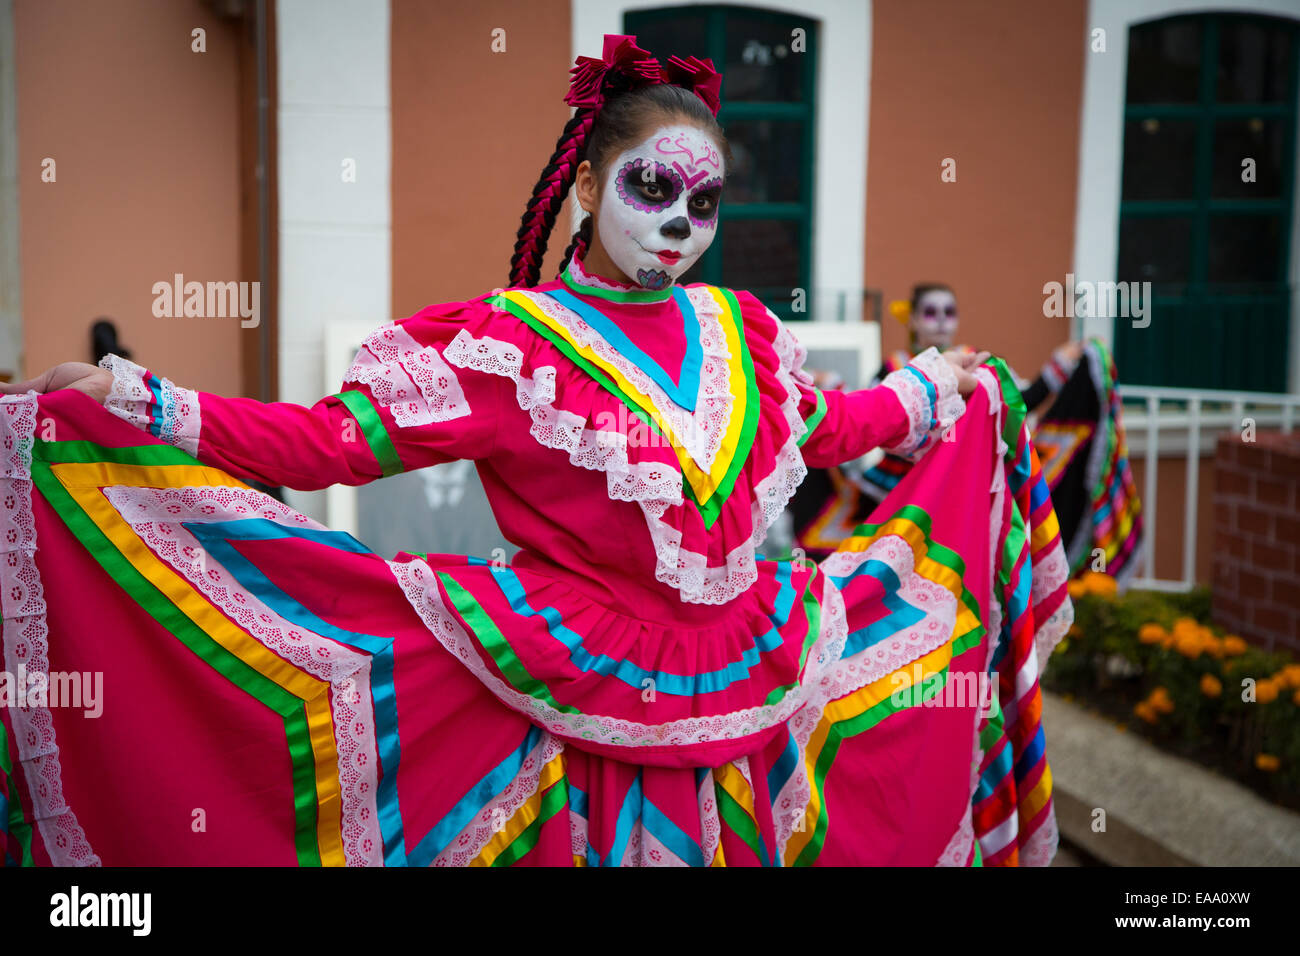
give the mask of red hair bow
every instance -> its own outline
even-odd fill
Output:
[[[608,92],[632,90],[661,82],[661,66],[649,52],[638,47],[634,36],[609,34],[604,37],[603,55],[601,59],[579,56],[571,70],[571,85],[564,102],[579,109],[588,108],[599,111]]]
[[[629,91],[661,83],[678,86],[694,93],[716,117],[720,106],[721,75],[715,70],[712,59],[670,57],[666,66],[662,66],[649,52],[638,47],[635,36],[605,34],[602,59],[579,56],[571,70],[570,88],[565,97],[566,103],[577,108],[599,111],[609,93]]]
[[[683,58],[676,56],[671,56],[662,71],[662,82],[681,87],[692,92],[703,101],[715,117],[720,109],[720,92],[722,77],[715,69],[711,59],[702,60],[694,56]]]

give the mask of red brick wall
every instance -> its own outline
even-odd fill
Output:
[[[1233,433],[1221,436],[1216,449],[1215,544],[1213,590],[1213,621],[1270,650],[1284,648],[1300,653],[1300,434],[1260,433],[1255,442],[1246,442]]]

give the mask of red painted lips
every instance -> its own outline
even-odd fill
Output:
[[[663,262],[670,265],[676,263],[681,257],[681,253],[665,250],[656,253],[657,257]]]

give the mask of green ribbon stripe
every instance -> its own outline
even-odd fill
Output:
[[[633,290],[625,291],[604,289],[577,283],[567,265],[560,278],[574,292],[620,303],[662,303],[672,296],[672,286],[659,290]]]
[[[797,444],[802,447],[825,417],[827,410],[827,404],[823,392],[819,387],[813,386],[817,402],[816,408],[805,421],[806,430],[803,436],[798,439]]]
[[[567,777],[562,777],[543,795],[539,808],[538,816],[494,859],[491,865],[495,867],[511,866],[536,847],[544,825],[569,803]]]
[[[689,481],[682,482],[685,495],[698,510],[707,530],[711,528],[720,515],[723,504],[732,492],[739,472],[747,460],[757,429],[759,413],[759,398],[753,364],[740,316],[739,306],[730,290],[720,290],[732,311],[729,319],[735,327],[741,351],[741,362],[746,384],[745,414],[735,453],[718,487],[702,505]],[[620,401],[657,435],[666,437],[653,418],[632,398],[600,369],[577,352],[570,342],[515,302],[500,296],[493,296],[488,302],[509,312],[559,349],[563,354],[586,372],[603,388]]]
[[[5,777],[7,789],[8,811],[6,820],[0,820],[0,837],[4,836],[5,832],[13,834],[20,846],[20,858],[18,862],[20,867],[34,867],[32,851],[32,827],[25,820],[17,781],[13,774],[13,760],[9,747],[9,741],[4,725],[0,721],[0,771]],[[0,857],[4,854],[3,848],[0,848]]]
[[[392,440],[372,399],[360,390],[346,390],[336,394],[357,422],[367,443],[381,468],[383,478],[403,472],[404,467]]]
[[[282,718],[291,761],[294,793],[295,845],[300,866],[321,865],[316,839],[317,805],[314,762],[303,702],[226,650],[192,621],[134,567],[71,496],[50,469],[53,463],[85,463],[110,462],[141,465],[197,465],[195,458],[170,445],[106,448],[84,440],[63,442],[36,441],[33,450],[32,480],[51,506],[96,561],[132,599],[158,623],[218,673]]]

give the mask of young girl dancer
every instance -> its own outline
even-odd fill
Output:
[[[428,308],[371,334],[338,392],[307,407],[194,392],[113,354],[98,369],[67,363],[6,391],[0,406],[5,668],[39,674],[102,672],[103,714],[93,720],[50,696],[3,712],[6,855],[14,863],[725,865],[1048,863],[1057,839],[1038,706],[1037,667],[1070,622],[1050,508],[1034,494],[1023,425],[1004,403],[1003,367],[924,352],[876,389],[823,393],[811,383],[797,339],[755,298],[739,290],[676,283],[716,234],[727,147],[716,120],[720,79],[707,60],[655,60],[629,37],[607,36],[602,59],[579,58],[567,102],[576,107],[524,213],[507,290]],[[461,457],[474,459],[503,533],[521,549],[508,567],[476,557],[401,552],[389,561],[243,484],[253,479],[300,489],[359,483]],[[882,445],[924,460],[897,489],[891,519],[862,531],[822,565],[769,560],[757,550],[810,465],[833,466]],[[559,279],[539,283],[540,264],[564,197],[573,184],[586,215]]]

